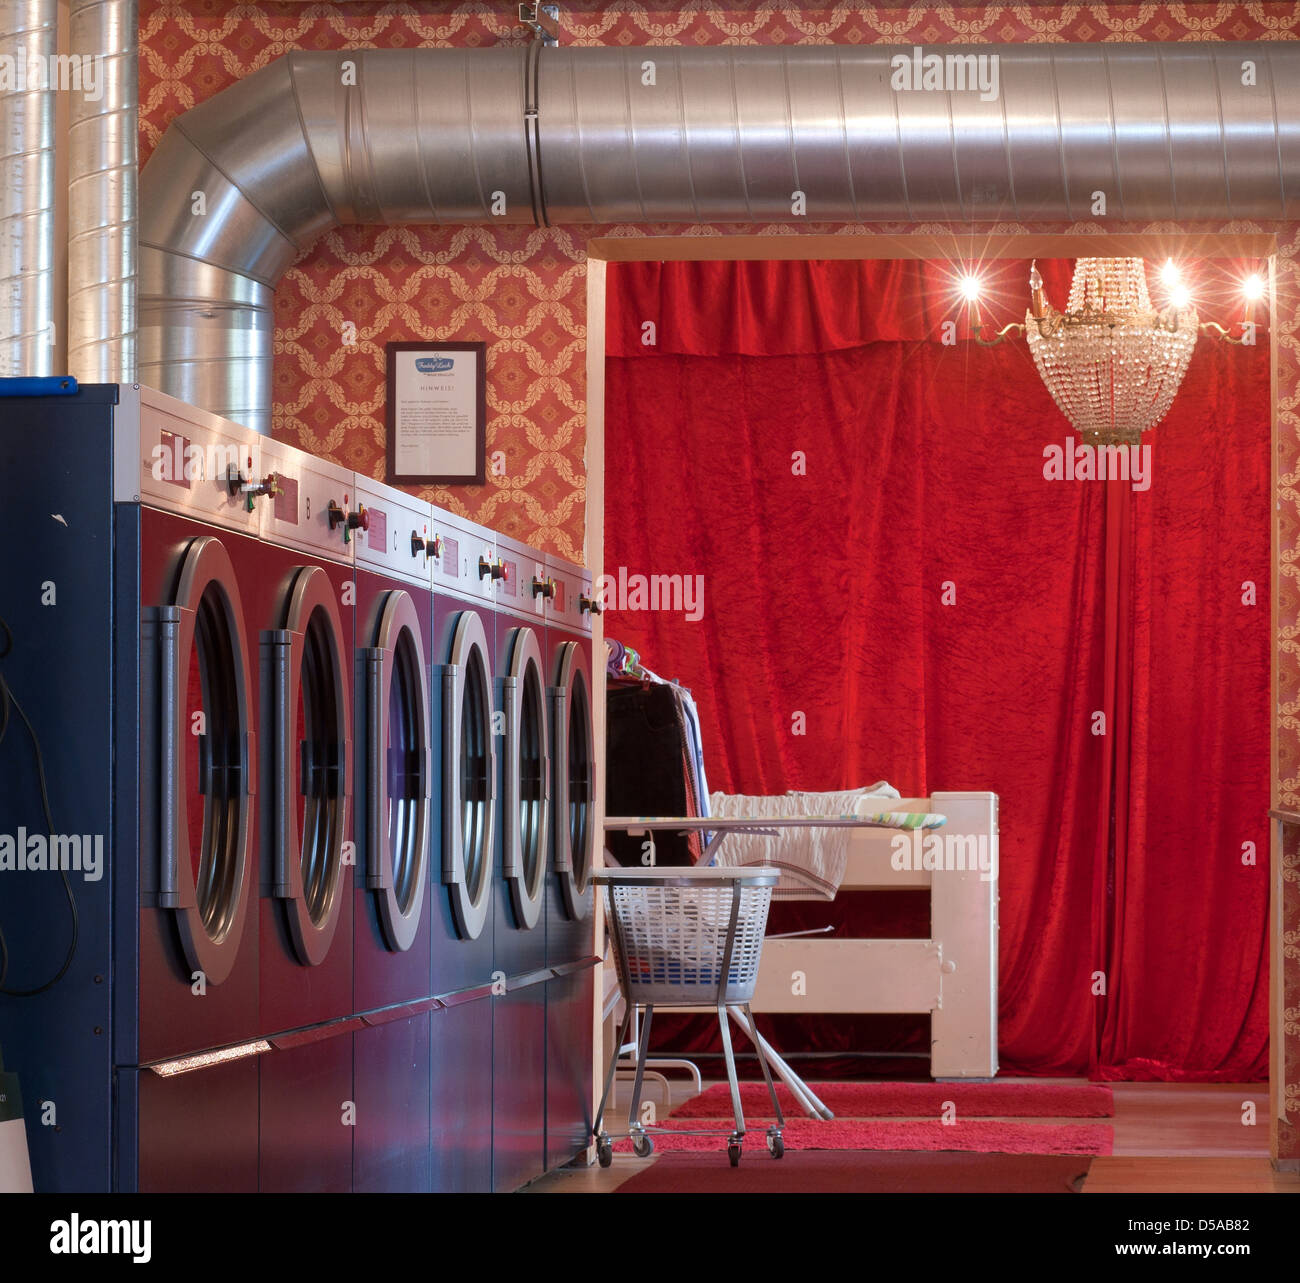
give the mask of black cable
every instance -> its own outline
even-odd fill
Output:
[[[70,880],[65,869],[59,869],[68,903],[72,926],[70,943],[63,964],[50,980],[32,989],[11,989],[4,986],[8,971],[9,955],[2,928],[0,928],[0,994],[13,997],[32,997],[48,991],[66,975],[74,958],[79,939],[79,915]],[[49,837],[53,839],[55,830],[49,798],[43,756],[38,737],[24,710],[12,693],[2,672],[0,672],[0,744],[2,744],[9,725],[11,706],[26,727],[32,742],[43,811]],[[0,616],[0,628],[4,634],[3,648],[0,652],[0,660],[6,658],[12,649],[13,635],[6,621]]]

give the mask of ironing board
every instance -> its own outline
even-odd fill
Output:
[[[903,830],[939,827],[945,820],[939,816],[922,816],[906,812],[884,812],[866,816],[853,814],[754,818],[706,816],[698,817],[605,817],[605,832],[623,832],[633,836],[655,831],[699,832],[711,835],[698,867],[702,868],[711,862],[722,842],[729,836],[742,833],[753,835],[779,836],[779,830],[806,828],[889,828]],[[829,1119],[834,1115],[802,1079],[761,1035],[756,1026],[739,1008],[728,1008],[728,1014],[760,1051],[808,1115]]]

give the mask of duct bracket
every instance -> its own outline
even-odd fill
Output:
[[[559,46],[559,6],[552,4],[534,4],[520,3],[518,9],[520,21],[531,29],[536,39],[547,46]]]

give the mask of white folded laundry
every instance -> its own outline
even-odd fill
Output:
[[[803,828],[785,830],[775,837],[745,834],[728,835],[714,862],[731,865],[765,864],[781,868],[781,877],[773,891],[774,899],[834,899],[845,873],[851,828]],[[879,802],[900,798],[899,792],[883,780],[866,788],[825,792],[792,791],[781,795],[735,795],[718,793],[710,794],[710,814],[719,817],[789,818],[794,816],[869,815],[886,809]]]

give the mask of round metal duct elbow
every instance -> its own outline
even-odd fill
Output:
[[[478,50],[424,50],[291,53],[174,120],[142,172],[140,208],[140,381],[266,434],[270,430],[274,290],[283,272],[326,230],[343,224],[453,224],[539,221],[527,140],[525,82],[536,55],[528,48]]]
[[[142,176],[140,244],[141,379],[204,408],[269,432],[274,288],[282,272],[327,228],[347,223],[476,223],[1002,221],[1293,219],[1300,215],[1300,45],[1252,43],[883,47],[552,48],[440,49],[290,54],[174,121]]]

